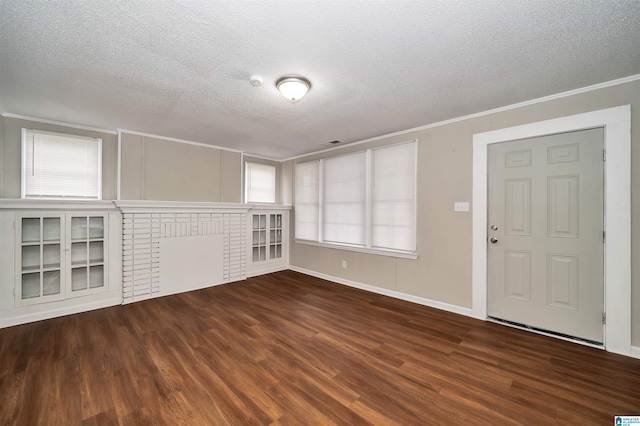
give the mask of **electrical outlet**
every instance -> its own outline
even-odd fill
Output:
[[[469,202],[455,202],[454,205],[454,211],[457,212],[468,212],[469,210]]]
[[[347,266],[347,262],[346,260],[342,260],[342,268],[345,268],[346,270]]]

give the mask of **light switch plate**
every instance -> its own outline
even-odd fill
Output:
[[[468,212],[469,210],[469,202],[455,202],[454,205],[454,211],[457,212]]]

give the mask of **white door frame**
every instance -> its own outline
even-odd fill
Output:
[[[473,135],[473,207],[472,316],[482,319],[487,319],[487,212],[488,178],[487,161],[488,145],[508,141],[599,127],[604,127],[604,143],[606,154],[604,186],[606,243],[604,264],[605,310],[607,317],[605,328],[605,347],[608,351],[630,356],[631,352],[631,107],[626,105],[617,107],[496,130]]]

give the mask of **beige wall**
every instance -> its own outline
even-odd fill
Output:
[[[418,138],[418,215],[417,232],[418,260],[411,260],[298,244],[292,239],[290,249],[290,264],[325,274],[471,309],[472,293],[472,213],[457,213],[452,210],[454,201],[472,201],[472,134],[627,104],[632,106],[632,345],[640,347],[640,80],[630,83],[588,92],[402,135],[383,139],[373,142],[289,161],[282,166],[288,181],[282,184],[287,191],[282,198],[293,200],[293,167],[294,163]],[[341,260],[347,260],[348,269],[341,268]],[[295,223],[294,210],[291,223]]]
[[[241,153],[186,143],[122,132],[121,137],[122,160],[121,167],[121,199],[126,200],[193,201],[212,202],[241,202]]]
[[[23,128],[83,136],[102,139],[102,199],[107,200],[116,199],[117,153],[117,136],[113,134],[44,123],[27,120],[5,117],[0,117],[0,155],[0,186],[0,198],[20,198],[21,194],[21,129]]]

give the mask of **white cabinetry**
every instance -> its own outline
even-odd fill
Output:
[[[272,209],[251,210],[249,214],[250,234],[249,240],[250,244],[249,249],[249,269],[252,276],[284,269],[288,268],[288,220],[289,210],[282,207],[276,207]]]
[[[0,199],[0,327],[8,326],[115,305],[122,303],[122,216],[111,202],[79,202]]]
[[[73,212],[62,214],[48,213],[19,214],[17,218],[16,239],[19,243],[15,293],[17,306],[53,301],[105,291],[106,287],[105,273],[107,246],[107,219],[105,214],[94,212]]]

